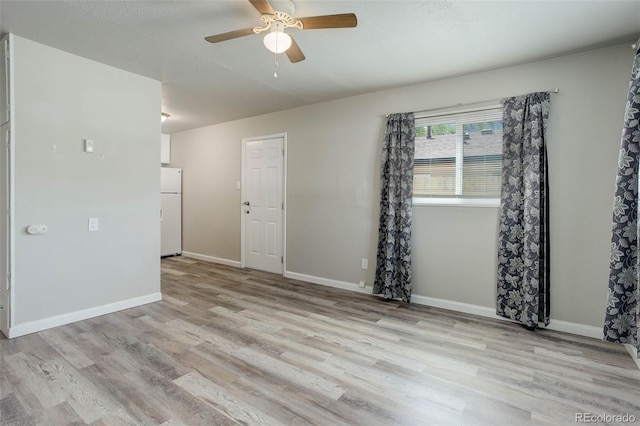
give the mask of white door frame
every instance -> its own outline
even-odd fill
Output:
[[[6,177],[5,188],[0,191],[1,196],[7,197],[7,211],[1,213],[7,216],[8,223],[7,238],[7,277],[2,277],[1,280],[8,280],[9,290],[9,306],[5,308],[9,309],[9,322],[5,331],[7,337],[12,339],[11,329],[15,323],[15,208],[15,134],[12,127],[14,121],[14,92],[12,84],[14,74],[13,59],[13,38],[10,34],[6,34],[0,41],[7,42],[7,47],[9,51],[8,62],[5,72],[6,81],[0,83],[1,84],[7,84],[5,88],[8,92],[9,98],[8,106],[9,110],[9,120],[2,127],[1,131],[9,131],[9,136],[7,142],[6,162],[0,166],[6,168]]]
[[[14,197],[14,166],[13,133],[11,129],[11,123],[7,123],[0,127],[0,131],[7,133],[6,147],[3,146],[2,149],[7,149],[5,160],[1,166],[5,169],[3,179],[0,179],[3,185],[0,191],[0,196],[6,200],[7,210],[0,212],[1,217],[0,226],[5,227],[5,233],[6,241],[1,241],[0,243],[6,245],[6,259],[2,259],[2,262],[6,262],[5,276],[0,277],[3,281],[2,286],[3,290],[6,282],[8,287],[7,296],[7,306],[2,307],[8,311],[8,322],[2,332],[9,338],[11,338],[11,328],[14,323],[14,301],[15,293],[13,284],[15,280],[14,267],[14,217],[13,213]],[[6,315],[3,310],[0,315]]]
[[[242,139],[242,153],[241,176],[241,197],[239,209],[241,217],[241,267],[245,269],[245,226],[246,220],[245,207],[243,203],[246,195],[245,190],[245,169],[246,163],[245,154],[247,142],[283,138],[283,144],[283,199],[282,236],[282,253],[283,261],[282,276],[287,270],[287,252],[286,248],[287,238],[286,239],[287,231],[287,157],[288,153],[287,146],[287,132],[260,136],[248,137]]]

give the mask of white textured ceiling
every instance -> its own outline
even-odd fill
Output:
[[[119,68],[159,80],[163,83],[163,110],[172,116],[163,125],[163,132],[174,132],[377,90],[501,67],[620,42],[632,41],[640,35],[640,0],[620,1],[435,1],[343,1],[337,0],[295,1],[298,17],[353,12],[358,16],[358,28],[302,31],[291,30],[307,59],[292,65],[284,55],[279,55],[278,79],[274,79],[274,55],[265,49],[259,34],[215,44],[204,42],[205,36],[261,24],[259,15],[247,0],[181,1],[156,0],[136,1],[64,1],[0,0],[0,32],[8,32]]]

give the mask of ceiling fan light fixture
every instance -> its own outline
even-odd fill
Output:
[[[284,32],[287,29],[306,30],[342,28],[352,28],[357,26],[357,16],[353,13],[347,13],[302,17],[297,17],[295,5],[292,0],[248,0],[260,15],[263,26],[255,26],[204,37],[208,43],[216,43],[270,31],[263,39],[265,47],[270,51],[275,53],[274,60],[277,67],[278,54],[285,52],[290,63],[297,63],[306,59],[294,37]]]
[[[272,31],[265,36],[263,41],[266,48],[272,52],[277,54],[282,53],[289,49],[292,43],[292,40],[290,36],[282,30],[281,26],[276,23],[272,26]]]

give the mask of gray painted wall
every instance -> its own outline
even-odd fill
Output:
[[[159,173],[159,150],[161,90],[160,82],[120,70],[15,36],[14,46],[15,94],[15,223],[16,227],[14,284],[16,325],[160,292]],[[25,228],[32,224],[47,224],[48,232],[42,235],[26,235]],[[96,153],[83,153],[82,138],[95,139]],[[99,217],[100,232],[88,232],[88,217]]]
[[[560,93],[552,96],[549,132],[552,307],[551,318],[586,325],[601,327],[606,300],[611,210],[619,141],[633,52],[627,44],[465,76],[394,89],[172,134],[172,166],[184,168],[184,250],[233,261],[240,261],[240,192],[234,184],[241,179],[241,138],[283,132],[288,132],[287,229],[287,270],[297,273],[355,283],[364,278],[370,286],[374,276],[377,229],[380,149],[386,113],[423,110],[560,88]],[[495,304],[496,259],[498,208],[488,208],[415,206],[414,211],[414,294],[492,308]],[[369,271],[361,271],[360,258],[370,259]]]

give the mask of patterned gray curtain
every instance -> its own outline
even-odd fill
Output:
[[[405,302],[410,302],[411,290],[411,234],[414,154],[415,138],[415,121],[413,112],[389,115],[383,143],[381,173],[381,190],[377,261],[373,294],[380,294],[386,299],[400,298]]]
[[[548,91],[505,99],[503,115],[503,176],[502,180],[498,262],[497,314],[519,322],[530,328],[536,328],[540,322],[548,325],[550,308],[548,198],[547,158],[546,147],[546,130],[549,111],[550,96]]]
[[[608,301],[604,325],[604,339],[613,342],[630,344],[636,347],[640,356],[640,338],[638,325],[639,317],[638,252],[637,240],[638,196],[638,165],[640,149],[640,49],[637,50],[633,66],[625,112],[619,157],[613,211],[612,239],[611,244]]]

